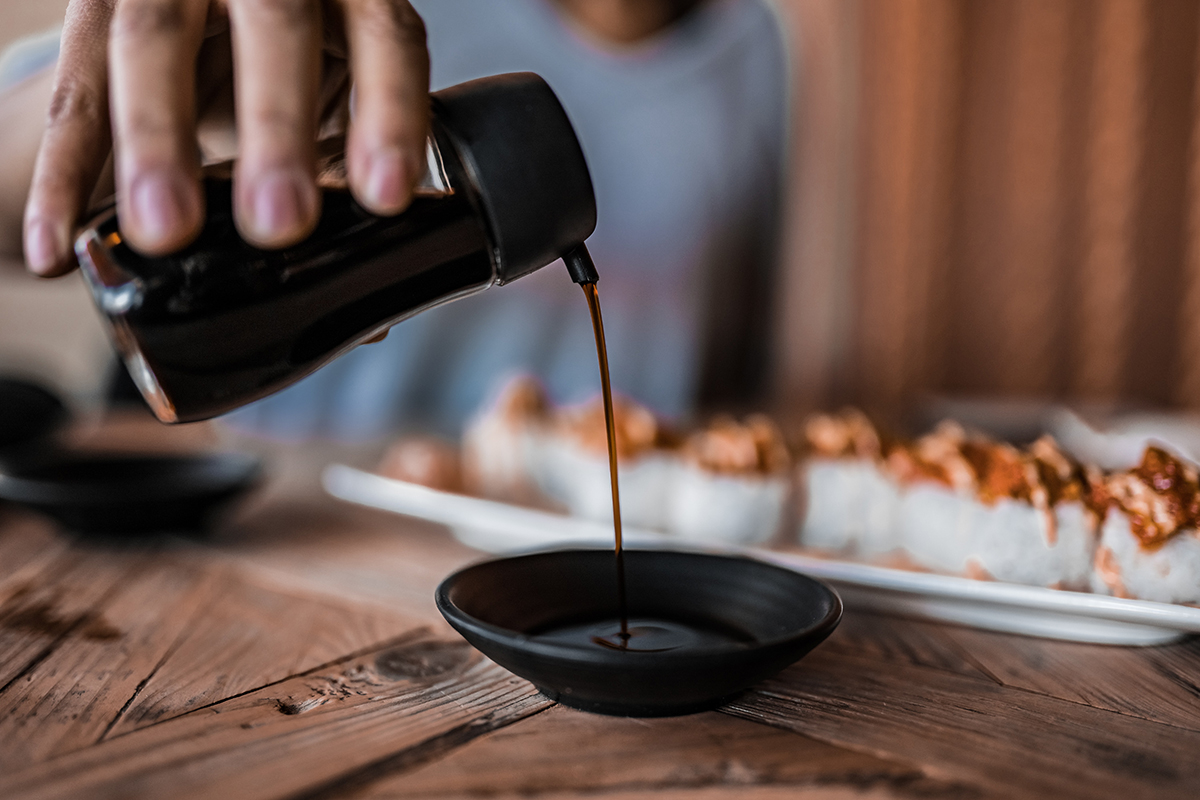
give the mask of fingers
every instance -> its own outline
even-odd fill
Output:
[[[26,262],[31,271],[46,276],[61,274],[74,266],[71,244],[72,234],[108,154],[110,143],[108,115],[106,57],[107,32],[115,0],[73,0],[67,11],[46,126],[36,160],[23,223],[23,239]]]
[[[396,214],[411,202],[413,188],[423,172],[425,141],[429,125],[429,62],[423,22],[409,3],[402,0],[343,0],[344,20],[354,84],[354,105],[347,145],[347,165],[351,187],[359,203],[377,214]]]
[[[299,241],[313,229],[319,212],[319,197],[315,182],[315,138],[320,60],[321,24],[318,0],[230,0],[229,7],[236,72],[236,110],[238,121],[239,157],[235,179],[235,206],[239,230],[247,240],[261,247],[279,247]]]
[[[0,92],[0,153],[4,154],[0,159],[0,261],[15,263],[22,262],[22,218],[33,175],[34,163],[42,137],[43,123],[53,87],[53,69],[47,69]]]
[[[203,36],[207,3],[194,0],[120,0],[112,23],[109,50],[110,95],[118,203],[123,236],[137,249],[151,255],[164,254],[184,246],[198,233],[204,217],[195,140],[195,67],[197,51]]]

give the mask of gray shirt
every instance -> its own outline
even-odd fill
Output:
[[[485,75],[513,71],[535,71],[557,92],[577,131],[594,180],[599,220],[589,245],[598,267],[614,387],[670,417],[689,413],[698,394],[705,324],[717,325],[704,298],[721,295],[711,283],[745,281],[770,256],[783,155],[786,113],[786,61],[778,23],[763,0],[711,0],[653,40],[620,50],[594,42],[566,22],[548,0],[416,0],[427,26],[434,89]],[[363,439],[400,428],[421,427],[453,434],[505,376],[523,370],[539,375],[558,402],[581,400],[599,391],[596,359],[585,299],[558,263],[517,282],[424,313],[397,325],[384,342],[359,348],[294,387],[232,415],[234,425],[286,438],[320,434]]]
[[[737,296],[737,288],[761,272],[773,237],[785,136],[786,61],[779,27],[765,0],[710,0],[653,39],[623,48],[598,43],[567,22],[549,0],[414,0],[427,26],[434,89],[502,71],[533,71],[543,76],[559,96],[578,134],[593,177],[598,205],[598,227],[588,243],[598,268],[614,388],[671,417],[690,412],[697,396],[706,327],[721,338],[721,308],[704,303],[707,297]],[[384,342],[360,347],[296,385],[227,417],[236,427],[289,439],[322,434],[359,440],[403,428],[420,427],[453,434],[505,376],[522,370],[539,375],[558,402],[581,400],[598,392],[597,363],[585,300],[559,263],[514,283],[421,314],[396,326]]]

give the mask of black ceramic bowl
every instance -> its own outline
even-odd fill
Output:
[[[537,686],[544,694],[564,704],[592,712],[628,716],[665,716],[689,713],[713,707],[801,658],[833,632],[843,614],[840,599],[830,588],[811,578],[752,559],[685,552],[632,550],[625,553],[629,618],[650,617],[725,631],[741,640],[656,652],[629,652],[587,643],[574,644],[546,640],[539,632],[612,617],[618,608],[614,557],[611,551],[573,550],[538,553],[476,564],[451,575],[437,588],[436,605],[452,626],[487,657]]]
[[[72,530],[111,534],[140,534],[159,531],[198,532],[208,527],[215,515],[257,483],[261,470],[258,460],[247,455],[233,453],[184,456],[155,456],[59,453],[46,455],[0,472],[0,498],[43,512]]]
[[[66,420],[68,414],[65,405],[55,394],[41,386],[27,381],[9,378],[0,378],[0,454],[26,446],[45,437]]]

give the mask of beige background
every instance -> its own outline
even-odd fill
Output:
[[[68,394],[79,404],[86,407],[94,403],[102,387],[111,356],[108,343],[78,275],[51,281],[34,278],[26,274],[20,264],[0,259],[0,374],[17,374],[41,380]],[[60,23],[67,0],[43,0],[22,2],[5,2],[0,8],[0,50],[21,37],[43,31]]]
[[[1200,408],[1200,1],[1179,0],[777,0],[797,56],[792,174],[775,352],[776,402],[786,410],[857,402],[888,418],[930,396],[967,396],[1189,410]]]
[[[792,47],[794,119],[773,356],[774,404],[786,412],[858,402],[887,417],[931,395],[980,396],[1198,409],[1200,397],[1200,0],[775,0]],[[40,283],[0,264],[0,368],[34,370],[87,398],[102,381],[106,343],[77,278]],[[0,0],[0,44],[55,24],[65,0]]]

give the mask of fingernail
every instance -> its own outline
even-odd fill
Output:
[[[305,225],[305,211],[308,204],[303,201],[303,191],[297,180],[287,173],[275,172],[258,178],[253,192],[250,213],[250,229],[255,239],[267,243],[286,238],[299,232]]]
[[[413,178],[413,171],[410,164],[397,150],[384,150],[373,155],[364,191],[365,198],[372,209],[378,213],[388,214],[397,213],[405,208],[410,198],[410,185]]]
[[[62,258],[62,253],[54,227],[46,220],[35,220],[30,223],[25,232],[24,242],[27,264],[30,271],[39,274],[47,274],[53,271]]]
[[[155,248],[168,244],[178,237],[185,222],[185,213],[178,184],[162,172],[153,172],[137,177],[130,191],[129,209],[132,214],[132,228],[140,240],[139,244],[144,247]]]

